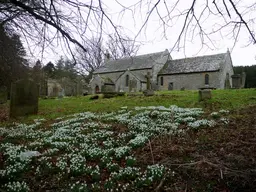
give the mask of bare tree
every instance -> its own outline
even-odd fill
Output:
[[[88,40],[84,46],[86,48],[87,52],[80,48],[77,49],[78,56],[77,57],[78,64],[76,67],[77,71],[82,75],[88,80],[90,79],[92,74],[95,70],[101,66],[104,60],[104,50],[103,46],[102,41],[101,39],[93,38],[89,41]],[[88,76],[85,76],[85,74],[88,74]]]
[[[31,39],[34,45],[42,47],[42,52],[47,48],[54,44],[64,46],[70,51],[72,56],[74,56],[70,42],[76,45],[85,52],[88,51],[83,42],[89,41],[93,35],[101,39],[103,35],[115,32],[114,38],[117,38],[119,42],[123,42],[120,32],[120,28],[116,20],[114,20],[109,10],[112,8],[107,6],[110,1],[100,0],[90,0],[86,1],[80,0],[0,0],[0,20],[1,24],[8,23],[14,30],[19,31],[30,45]],[[147,0],[149,1],[135,0],[134,4],[128,6],[124,4],[130,1],[115,0],[111,3],[116,3],[122,8],[120,16],[128,12],[132,13],[135,23],[137,19],[137,15],[141,15],[144,20],[141,26],[137,31],[134,39],[136,40],[143,30],[146,30],[148,24],[153,17],[157,16],[163,30],[163,36],[166,37],[170,36],[177,39],[172,47],[178,49],[186,47],[186,42],[195,40],[193,38],[199,38],[203,47],[213,47],[216,45],[211,37],[217,33],[225,37],[227,36],[233,39],[234,46],[240,36],[242,31],[247,33],[248,43],[256,43],[255,30],[255,24],[256,18],[255,14],[256,4],[254,0],[183,0]],[[177,37],[173,37],[173,27],[177,25],[177,21],[180,26],[179,32]],[[216,23],[209,23],[210,18]]]
[[[253,0],[181,0],[153,0],[145,1],[139,0],[132,5],[127,6],[122,1],[118,0],[117,1],[122,7],[122,16],[127,12],[132,12],[133,15],[139,14],[144,20],[136,35],[135,40],[142,32],[142,31],[147,29],[148,25],[153,18],[155,21],[158,16],[159,28],[162,28],[163,36],[165,38],[171,37],[176,39],[171,50],[175,49],[186,48],[186,43],[195,41],[195,39],[201,41],[201,47],[215,48],[215,44],[213,36],[217,34],[225,39],[230,38],[233,42],[234,46],[240,37],[246,33],[248,38],[247,45],[256,43],[255,31],[256,13],[255,15],[256,7],[256,2]],[[180,28],[176,37],[173,34],[177,32],[172,29],[178,25]],[[132,18],[136,23],[137,18]],[[140,14],[144,11],[144,15]]]
[[[93,72],[97,69],[104,63],[105,59],[105,58],[110,57],[109,59],[117,60],[118,59],[125,57],[137,55],[136,54],[139,48],[139,44],[134,42],[131,38],[127,37],[128,36],[119,38],[118,36],[114,35],[109,35],[107,40],[108,41],[104,43],[102,39],[93,38],[89,41],[87,41],[85,45],[82,45],[86,48],[87,52],[84,52],[84,50],[80,48],[77,49],[78,56],[77,57],[77,71],[81,74],[89,74],[86,78],[90,79]]]
[[[136,55],[140,47],[140,45],[134,41],[134,40],[127,36],[121,37],[120,39],[117,35],[113,34],[115,35],[110,35],[108,36],[108,40],[106,43],[106,48],[109,53],[111,58],[115,60],[117,60],[117,59],[129,56],[133,56]]]
[[[92,34],[96,34],[101,38],[102,34],[106,32],[104,26],[108,25],[108,31],[111,25],[113,31],[119,36],[119,28],[114,24],[105,10],[105,4],[100,0],[96,1],[90,0],[85,3],[83,0],[0,0],[0,24],[3,25],[7,23],[15,30],[20,32],[28,44],[31,45],[41,46],[43,53],[46,48],[50,47],[54,44],[64,46],[74,57],[70,43],[70,42],[79,47],[85,52],[87,51],[82,42],[89,40]],[[30,50],[32,54],[34,50]]]

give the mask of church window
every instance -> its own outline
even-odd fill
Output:
[[[129,75],[126,75],[126,87],[130,86],[129,85]]]
[[[205,77],[205,85],[209,85],[209,74],[206,74]]]
[[[160,77],[160,83],[162,87],[163,85],[163,77]]]

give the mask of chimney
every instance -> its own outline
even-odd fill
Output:
[[[105,61],[109,61],[110,59],[110,54],[108,50],[107,49],[104,55],[105,55]]]

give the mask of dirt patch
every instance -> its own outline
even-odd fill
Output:
[[[3,122],[8,120],[9,118],[9,108],[7,104],[0,104],[0,122]]]
[[[161,187],[162,191],[255,191],[256,187],[256,114],[256,105],[243,109],[231,112],[231,116],[230,123],[225,126],[220,126],[213,128],[208,128],[197,131],[190,131],[183,137],[173,137],[167,136],[155,138],[146,146],[136,152],[136,156],[140,164],[146,165],[155,163],[164,164],[172,170],[166,177]]]

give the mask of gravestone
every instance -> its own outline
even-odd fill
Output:
[[[171,81],[168,86],[168,90],[173,90],[173,83]]]
[[[27,115],[32,114],[37,114],[38,110],[38,105],[39,89],[39,85],[34,82],[33,80],[27,79],[23,79],[11,84],[11,91],[10,110],[10,117],[15,117]]]
[[[136,79],[132,79],[131,81],[130,79],[129,86],[129,92],[136,92],[137,90],[137,80]]]
[[[151,83],[150,78],[152,77],[149,72],[148,72],[146,76],[145,75],[147,82],[147,89],[144,91],[143,92],[144,95],[147,96],[153,96],[154,94],[154,90],[151,89]]]
[[[232,78],[232,88],[239,89],[241,86],[241,76],[239,74],[235,74],[231,76]]]
[[[2,104],[6,103],[8,98],[7,87],[3,86],[1,86],[0,89],[0,104]]]
[[[65,93],[64,89],[60,89],[58,95],[59,100],[60,99],[64,97]]]
[[[203,90],[199,90],[199,101],[203,101],[211,99],[212,95],[211,97],[211,89],[201,89]]]
[[[50,95],[50,97],[57,97],[59,93],[59,87],[56,85],[54,85],[52,89],[52,91]]]

